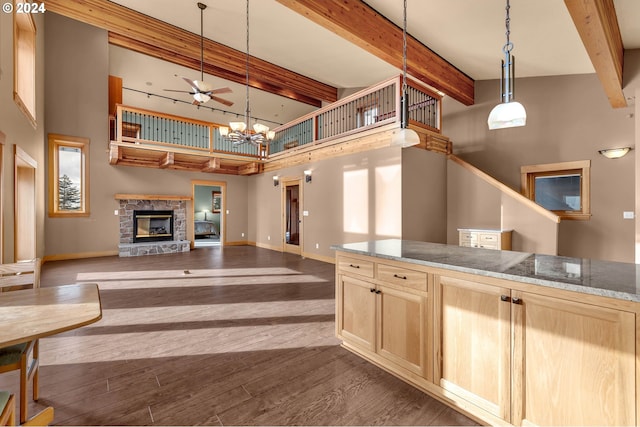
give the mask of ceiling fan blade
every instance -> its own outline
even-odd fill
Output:
[[[210,91],[208,91],[208,94],[217,94],[230,93],[232,92],[231,88],[227,87],[223,87],[223,88],[214,89]]]
[[[194,81],[182,76],[179,76],[186,82],[188,83],[195,93],[200,91],[195,82]]]
[[[182,90],[165,89],[162,90],[166,91],[173,92],[188,93],[192,95],[195,93],[193,92]]]
[[[233,104],[233,102],[225,99],[214,96],[211,96],[211,99],[224,105],[228,106],[232,106]]]

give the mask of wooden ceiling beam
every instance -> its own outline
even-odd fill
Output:
[[[47,0],[47,10],[106,30],[110,32],[109,40],[117,45],[200,71],[200,36],[117,4],[106,0]],[[337,89],[333,87],[255,57],[250,56],[250,86],[269,92],[318,107],[325,101],[330,103],[337,101]],[[204,43],[204,67],[209,74],[245,85],[246,71],[246,53],[205,38]]]
[[[360,0],[276,0],[281,4],[300,14],[398,68],[403,69],[403,30]],[[439,90],[466,105],[472,105],[474,101],[474,83],[472,79],[414,38],[408,35],[407,40],[407,74]]]
[[[617,108],[627,107],[627,102],[622,89],[623,79],[622,81],[624,49],[614,5],[612,0],[565,0],[565,4],[571,16],[612,107]]]

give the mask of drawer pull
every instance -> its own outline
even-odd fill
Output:
[[[501,295],[501,301],[505,302],[509,302],[510,300],[510,298],[506,295]]]
[[[361,266],[357,265],[350,264],[349,266],[353,268],[355,268],[359,269],[360,267]]]
[[[395,275],[393,277],[405,280],[407,280],[407,277],[405,276],[401,276],[397,274],[393,274]]]

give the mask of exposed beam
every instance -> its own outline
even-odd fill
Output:
[[[342,37],[396,67],[402,70],[403,56],[403,30],[360,0],[277,0],[278,2]],[[474,101],[474,81],[465,74],[411,36],[407,36],[407,74],[441,91],[466,105],[472,105]]]
[[[175,161],[175,154],[172,152],[168,152],[160,159],[159,164],[160,169],[164,169],[174,165]]]
[[[624,51],[613,0],[565,0],[566,6],[571,16],[612,107],[617,108],[626,107],[627,103],[622,88],[623,57]]]
[[[110,31],[109,41],[114,44],[198,70],[200,69],[200,36],[117,4],[106,0],[47,0],[47,10]],[[250,60],[250,86],[319,107],[323,101],[332,102],[337,101],[337,89],[289,70],[252,56]],[[209,40],[204,39],[204,65],[207,72],[219,77],[243,84],[245,83],[246,53]]]
[[[255,162],[251,162],[253,163],[248,163],[239,167],[238,170],[239,175],[249,175],[256,174],[260,172],[260,164]]]
[[[204,172],[216,172],[220,170],[221,168],[220,158],[213,158],[206,160],[203,165],[201,171]]]
[[[109,164],[112,165],[116,165],[122,158],[122,152],[119,146],[111,144],[109,148]]]

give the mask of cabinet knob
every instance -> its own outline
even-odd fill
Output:
[[[358,265],[356,265],[350,264],[350,267],[354,268],[358,268],[359,270],[360,266]]]
[[[381,291],[380,290],[376,290],[375,293],[377,294],[381,294]]]
[[[510,300],[509,296],[505,295],[501,295],[500,300],[501,298],[501,301],[505,302],[509,302]]]
[[[512,301],[513,304],[516,304],[521,305],[523,303],[522,300],[523,299],[517,298],[513,298]]]
[[[401,276],[397,274],[394,274],[394,277],[397,278],[405,280],[408,278],[405,276]]]
[[[370,292],[372,293],[376,291],[375,288],[370,288]]]

